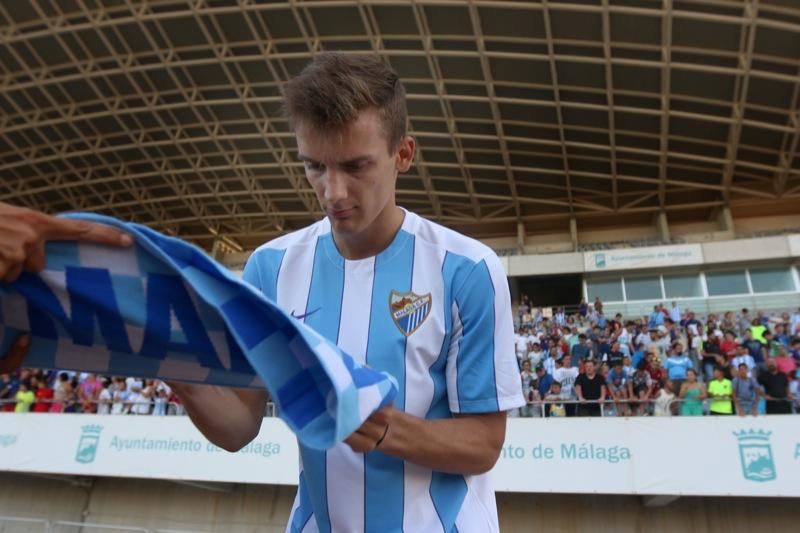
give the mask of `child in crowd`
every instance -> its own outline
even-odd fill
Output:
[[[549,392],[545,398],[547,416],[561,418],[567,416],[565,404],[559,402],[569,399],[562,392],[561,382],[555,381],[552,384]]]

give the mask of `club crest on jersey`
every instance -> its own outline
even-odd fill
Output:
[[[432,304],[432,297],[430,293],[423,295],[419,295],[412,292],[399,292],[392,290],[390,296],[389,305],[392,318],[395,324],[402,333],[407,337],[416,331],[424,322],[427,318],[430,312]]]

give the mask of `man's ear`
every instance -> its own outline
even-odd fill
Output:
[[[413,161],[416,149],[416,142],[414,138],[410,136],[403,137],[399,143],[396,155],[396,170],[400,173],[404,173],[408,171],[413,164]]]

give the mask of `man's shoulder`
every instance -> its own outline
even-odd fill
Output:
[[[413,213],[407,211],[407,216],[412,217],[411,229],[416,239],[425,245],[437,248],[446,253],[464,257],[472,262],[477,263],[489,257],[496,257],[494,250],[482,242]]]
[[[256,248],[254,254],[258,253],[265,250],[285,250],[294,246],[303,246],[316,244],[317,238],[330,232],[330,225],[327,219],[323,219],[310,225],[283,235],[269,241]]]

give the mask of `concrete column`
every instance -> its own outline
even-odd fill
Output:
[[[662,211],[657,214],[656,219],[656,226],[658,233],[660,239],[664,242],[671,242],[671,237],[667,217],[665,212]]]
[[[524,253],[524,249],[526,237],[526,233],[524,223],[518,221],[517,226],[517,247],[520,254]]]
[[[735,229],[731,211],[729,207],[725,205],[722,209],[718,216],[718,220],[720,231],[733,233]]]
[[[516,277],[508,277],[509,288],[510,292],[511,300],[515,305],[519,303],[520,297],[519,279]]]
[[[222,241],[218,239],[215,239],[212,246],[211,252],[210,254],[212,258],[216,260],[220,260],[224,254],[222,245]]]
[[[573,217],[571,217],[569,223],[570,234],[571,238],[572,246],[573,251],[578,251],[578,232],[576,219]]]

